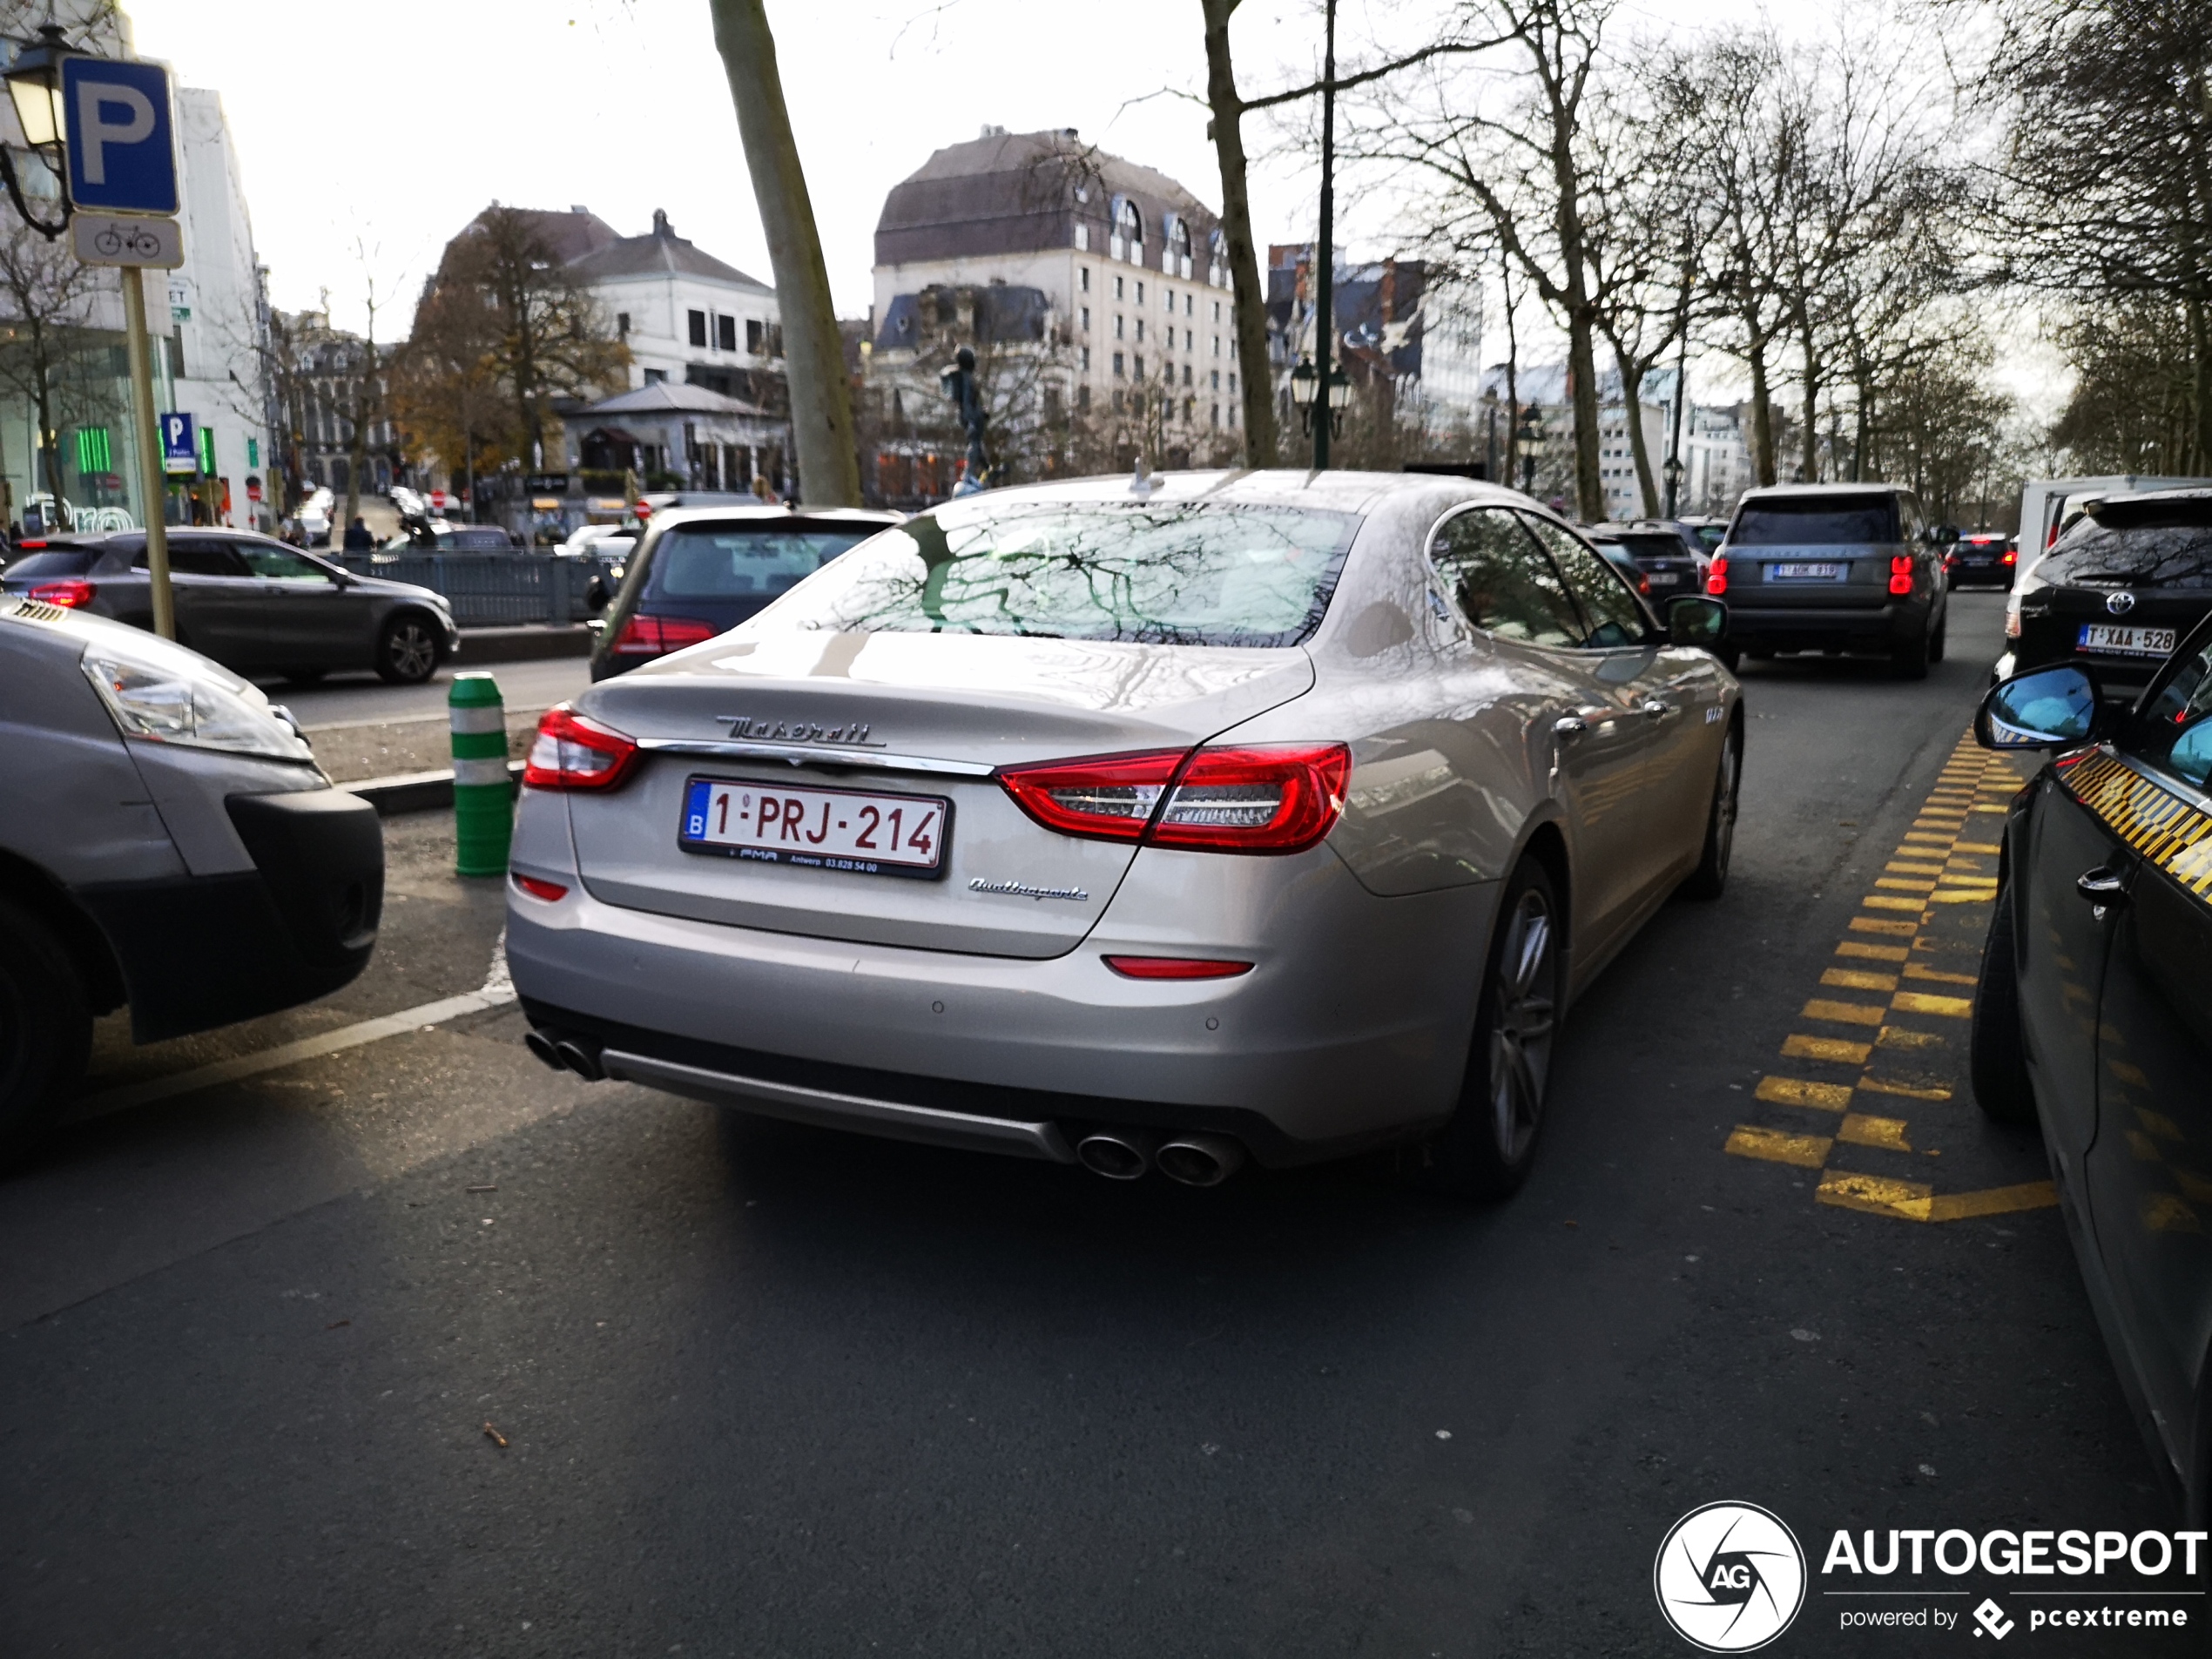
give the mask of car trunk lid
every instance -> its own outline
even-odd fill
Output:
[[[1087,935],[1134,856],[1132,844],[1070,837],[1042,827],[1019,808],[992,775],[999,766],[1078,757],[1189,747],[1308,690],[1314,676],[1304,649],[1179,646],[983,636],[804,631],[710,643],[592,688],[578,711],[640,740],[637,769],[619,791],[570,795],[570,819],[583,883],[601,901],[671,916],[861,942],[1032,958],[1062,954]],[[833,790],[947,803],[941,872],[929,880],[687,851],[678,841],[689,784],[697,779],[727,780],[745,790]]]

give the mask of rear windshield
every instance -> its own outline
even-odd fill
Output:
[[[657,597],[731,600],[759,599],[779,595],[874,532],[874,526],[819,527],[771,521],[758,526],[696,524],[671,529],[663,535],[652,552],[647,593]]]
[[[1006,505],[978,502],[950,504],[884,533],[764,614],[768,625],[867,632],[949,632],[1089,640],[1258,647],[1294,645],[1309,637],[1324,615],[1359,519],[1352,514],[1219,503]]]
[[[1859,496],[1825,495],[1799,498],[1773,497],[1746,502],[1741,507],[1727,539],[1739,546],[1784,546],[1886,544],[1902,541],[1896,497],[1888,493]]]
[[[58,549],[28,552],[5,565],[4,573],[8,577],[49,578],[82,575],[90,569],[96,556],[94,550],[83,549]]]
[[[1687,549],[1678,537],[1661,534],[1622,533],[1610,538],[1637,559],[1685,558],[1689,556]]]
[[[2166,504],[2164,510],[2151,510],[2152,503],[2114,504],[2098,515],[2079,518],[2036,570],[2046,583],[2139,588],[2212,588],[2212,500]]]

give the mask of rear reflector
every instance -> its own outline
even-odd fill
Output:
[[[513,873],[511,879],[518,888],[530,896],[547,902],[557,901],[565,896],[568,888],[563,885],[518,873]]]
[[[1352,760],[1345,745],[1230,745],[1192,752],[1157,751],[1003,769],[998,779],[1018,805],[1042,826],[1071,835],[1184,849],[1257,853],[1288,853],[1305,850],[1325,838],[1341,813]]]
[[[1728,592],[1728,562],[1725,556],[1716,555],[1710,560],[1704,589],[1709,595],[1723,596]]]
[[[545,711],[527,759],[523,779],[525,786],[546,789],[610,789],[619,784],[637,754],[637,745],[630,737],[577,714],[564,703]]]
[[[664,617],[634,614],[625,621],[611,647],[612,654],[631,657],[655,657],[680,650],[713,637],[721,630],[705,621],[685,617]]]
[[[79,608],[90,604],[98,590],[92,583],[78,577],[68,577],[38,584],[30,589],[28,597],[62,608]]]
[[[1254,966],[1251,962],[1228,960],[1122,955],[1106,955],[1103,960],[1115,973],[1131,979],[1180,981],[1221,979],[1242,975]]]

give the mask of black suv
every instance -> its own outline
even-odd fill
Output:
[[[1649,596],[1662,611],[1667,598],[1700,592],[1708,561],[1703,551],[1676,525],[1661,522],[1603,523],[1589,527],[1586,533],[1608,555],[1616,547],[1649,583]]]
[[[1705,591],[1729,603],[1730,648],[1757,660],[1788,651],[1885,655],[1898,677],[1919,680],[1945,652],[1947,589],[1941,559],[1912,492],[1887,483],[1776,486],[1746,492],[1708,571]]]
[[[2129,698],[2141,691],[2183,637],[2212,610],[2212,489],[2168,490],[2092,501],[2047,553],[2019,578],[2006,611],[2006,629],[2010,651],[1997,664],[1995,678],[2060,661],[2094,666],[2105,691]]]

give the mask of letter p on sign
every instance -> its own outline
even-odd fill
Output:
[[[78,206],[130,213],[171,215],[179,210],[168,73],[158,64],[70,57],[62,64],[71,195]]]

